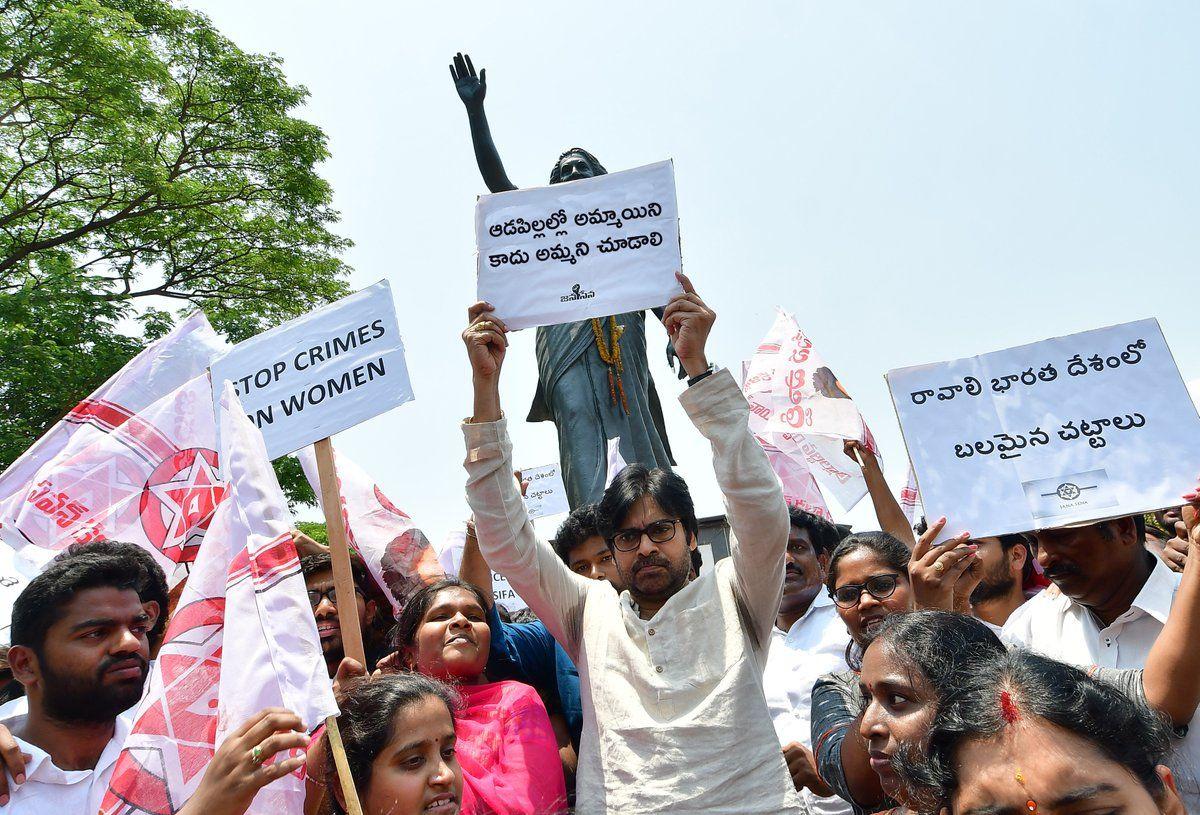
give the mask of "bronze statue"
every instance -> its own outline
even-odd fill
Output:
[[[540,382],[527,421],[554,421],[557,430],[561,468],[571,508],[598,501],[604,490],[607,468],[607,439],[620,437],[620,452],[626,462],[664,468],[673,465],[659,399],[647,363],[644,311],[538,328],[535,342]],[[508,178],[491,135],[483,104],[486,91],[486,68],[477,74],[468,55],[457,54],[450,68],[459,95],[467,110],[477,165],[491,193],[518,189]],[[606,174],[606,170],[588,151],[574,146],[559,156],[549,176],[551,185]],[[667,361],[674,367],[674,350],[668,341]]]

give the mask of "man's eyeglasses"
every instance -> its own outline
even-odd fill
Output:
[[[655,543],[663,543],[673,538],[675,531],[675,525],[681,522],[677,519],[663,519],[654,522],[643,528],[633,528],[621,530],[616,533],[609,539],[617,550],[625,552],[635,551],[640,545],[643,534],[647,536]]]
[[[308,598],[310,602],[311,608],[316,609],[321,603],[323,599],[328,600],[330,604],[336,608],[337,604],[335,593],[337,587],[331,587],[323,590],[319,589],[311,589],[307,591]],[[365,600],[365,596],[361,590],[356,586],[354,589],[354,593]]]
[[[888,598],[894,593],[900,576],[892,573],[873,576],[863,583],[857,584],[847,584],[837,588],[831,593],[836,606],[847,609],[855,607],[859,604],[864,588],[874,599],[881,601]]]

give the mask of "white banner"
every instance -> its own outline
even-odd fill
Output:
[[[566,513],[570,511],[561,474],[559,462],[521,470],[520,478],[528,516],[531,520]]]
[[[978,538],[1138,514],[1180,504],[1180,491],[1193,483],[1200,468],[1200,420],[1156,320],[1150,319],[1061,337],[974,357],[890,371],[887,378],[928,517],[948,516],[943,539],[967,530]]]
[[[212,365],[213,392],[220,395],[223,381],[232,382],[249,417],[263,434],[270,458],[277,458],[376,416],[413,398],[389,282],[381,281],[335,303],[278,326],[240,343]]]
[[[776,319],[749,362],[744,364],[742,389],[750,405],[750,428],[759,438],[796,462],[803,461],[825,493],[833,496],[846,512],[851,510],[868,492],[860,467],[844,453],[844,439],[856,439],[879,458],[878,448],[855,403],[790,313],[777,308]]]
[[[476,209],[478,299],[489,302],[510,330],[582,320],[666,305],[671,297],[682,292],[674,273],[682,271],[673,164],[670,160],[638,168],[556,185],[480,196]]]

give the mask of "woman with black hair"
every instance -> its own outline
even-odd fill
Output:
[[[979,665],[941,705],[926,739],[927,758],[920,749],[907,749],[897,757],[896,768],[924,812],[937,812],[945,806],[951,814],[975,812],[1051,815],[1060,812],[1118,812],[1133,815],[1181,815],[1184,811],[1171,771],[1163,763],[1170,746],[1170,729],[1161,717],[1111,684],[1095,680],[1077,668],[1018,648]]]
[[[900,540],[885,532],[855,533],[841,542],[830,557],[826,585],[851,638],[846,657],[848,670],[819,678],[812,691],[812,743],[819,776],[842,798],[850,803],[856,815],[892,805],[871,762],[866,740],[858,736],[860,719],[865,705],[859,676],[864,650],[891,615],[921,608],[954,608],[956,594],[966,597],[975,586],[968,568],[974,559],[974,549],[962,535],[935,546],[933,542],[946,524],[943,517],[924,533],[911,553]]]
[[[418,590],[407,602],[397,622],[393,640],[402,664],[410,670],[454,684],[463,702],[456,719],[458,754],[464,780],[463,812],[496,815],[524,815],[531,812],[552,814],[566,811],[566,788],[557,742],[545,705],[532,687],[516,681],[490,682],[484,672],[490,650],[490,631],[486,620],[485,601],[478,587],[449,577]]]
[[[859,691],[863,701],[858,733],[868,752],[870,767],[879,778],[882,789],[889,800],[911,806],[892,763],[902,745],[921,745],[942,699],[955,689],[982,663],[1003,653],[1004,647],[995,633],[979,620],[960,613],[938,610],[927,610],[893,615],[886,618],[864,652],[859,680]]]

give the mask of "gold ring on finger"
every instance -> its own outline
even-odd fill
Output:
[[[253,747],[250,754],[253,764],[262,765],[263,753],[261,744]]]
[[[938,560],[933,565],[934,570],[939,573],[943,572],[945,568],[943,563]]]

